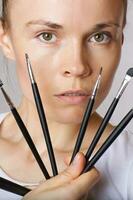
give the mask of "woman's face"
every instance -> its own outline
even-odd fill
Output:
[[[36,1],[30,0],[13,0],[10,10],[10,21],[11,25],[9,34],[11,41],[12,49],[17,65],[17,70],[24,96],[32,102],[34,102],[29,81],[24,54],[28,52],[32,65],[33,69],[47,115],[47,118],[64,123],[80,123],[88,100],[90,96],[101,67],[103,67],[102,81],[97,98],[95,109],[99,106],[107,94],[111,85],[113,77],[119,62],[121,50],[122,40],[123,14],[123,0],[113,0],[109,1],[105,0],[50,0],[47,1],[41,0]]]

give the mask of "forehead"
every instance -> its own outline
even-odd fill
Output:
[[[14,0],[11,7],[10,18],[11,18],[11,22],[17,21],[22,23],[26,23],[33,20],[43,19],[64,25],[62,24],[70,24],[77,25],[77,23],[83,24],[88,23],[92,24],[96,22],[99,23],[102,21],[108,20],[110,21],[114,21],[118,23],[122,23],[123,7],[123,1],[121,0],[67,0],[39,0],[35,1],[31,0]]]

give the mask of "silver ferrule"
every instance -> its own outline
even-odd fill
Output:
[[[31,83],[35,83],[35,80],[33,72],[30,61],[28,55],[26,57],[27,66],[29,75],[31,82]]]
[[[3,88],[2,86],[1,89],[1,90],[5,99],[7,103],[10,107],[12,109],[14,106],[10,98],[7,94]]]
[[[117,99],[119,99],[122,95],[128,85],[128,84],[130,81],[132,77],[128,75],[126,75],[123,82],[122,83],[120,88],[116,96]]]
[[[97,93],[97,91],[99,88],[101,80],[101,74],[100,74],[97,80],[92,93],[91,99],[94,99]]]

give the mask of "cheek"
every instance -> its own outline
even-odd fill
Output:
[[[103,88],[107,88],[107,93],[108,91],[111,86],[114,76],[120,61],[121,53],[121,48],[115,48],[117,49],[112,49],[109,54],[106,55],[106,53],[104,59],[103,58],[103,62],[102,66],[103,65],[104,72],[103,76],[104,74],[103,81]]]
[[[119,64],[121,53],[121,46],[117,44],[118,45],[115,45],[107,51],[107,49],[103,49],[96,51],[95,52],[95,59],[93,56],[93,60],[95,60],[95,62],[95,63],[97,66],[99,65],[103,67],[102,79],[99,90],[97,97],[98,96],[96,103],[96,108],[100,105],[107,95],[109,91],[112,84],[115,73]],[[91,55],[94,56],[94,54]]]
[[[27,69],[26,63],[24,61],[22,62],[18,62],[17,65],[17,74],[20,85],[22,92],[23,96],[25,96],[30,100],[32,100],[33,95],[32,92],[30,81]]]
[[[57,71],[55,65],[53,65],[54,61],[54,56],[57,50],[41,48],[37,51],[35,51],[35,47],[31,45],[26,46],[25,41],[23,45],[17,44],[16,45],[14,48],[15,53],[16,57],[17,72],[19,80],[23,95],[27,97],[29,100],[33,99],[32,91],[29,77],[26,62],[25,57],[25,53],[28,53],[31,63],[34,75],[42,97],[44,99],[46,95],[46,90],[48,94],[49,90],[50,92],[51,82],[52,81],[54,81],[54,71]]]

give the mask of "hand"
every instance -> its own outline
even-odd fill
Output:
[[[83,154],[82,153],[78,153],[73,162],[65,171],[59,174],[59,175],[48,180],[43,183],[35,189],[27,194],[23,199],[24,200],[78,200],[84,197],[88,192],[95,184],[98,180],[99,178],[99,174],[96,169],[93,168],[92,170],[87,173],[80,175],[85,165],[85,158]]]

